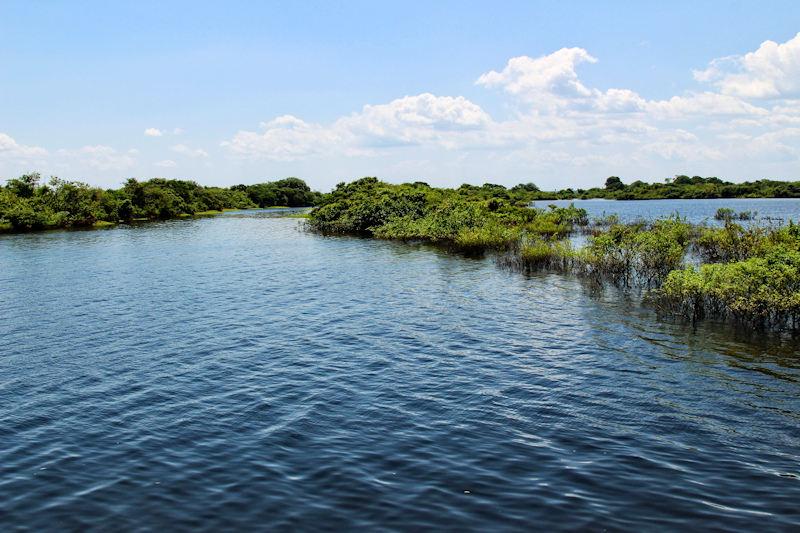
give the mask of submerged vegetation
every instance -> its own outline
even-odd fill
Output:
[[[468,253],[496,252],[502,261],[524,270],[548,270],[571,272],[599,282],[647,290],[647,298],[662,312],[676,314],[693,321],[708,315],[733,320],[756,328],[769,327],[800,330],[800,227],[790,222],[788,226],[763,225],[756,221],[740,224],[753,218],[753,213],[720,212],[723,226],[693,225],[677,215],[627,224],[612,216],[590,224],[585,210],[573,207],[538,209],[528,208],[526,202],[505,197],[502,190],[489,187],[433,188],[421,182],[393,186],[369,177],[347,184],[339,184],[333,192],[322,196],[317,207],[308,216],[308,227],[324,234],[357,234],[376,238],[437,243]],[[577,233],[587,234],[585,246],[575,247],[568,237]]]
[[[91,187],[84,183],[51,178],[47,184],[40,184],[41,178],[37,172],[8,180],[6,187],[0,187],[0,228],[20,231],[72,227],[85,227],[106,223],[129,222],[136,220],[168,219],[180,216],[219,212],[225,210],[277,206],[312,206],[321,194],[311,191],[304,181],[294,178],[252,185],[238,185],[228,188],[201,186],[192,181],[155,179],[143,182],[130,178],[121,189],[112,190]]]

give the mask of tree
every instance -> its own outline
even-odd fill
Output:
[[[620,190],[625,188],[625,185],[621,182],[620,177],[612,176],[606,179],[605,185],[605,189],[615,191]]]
[[[7,188],[12,192],[21,198],[30,198],[33,194],[40,178],[40,173],[36,173],[26,174],[17,179],[11,179],[7,181]]]

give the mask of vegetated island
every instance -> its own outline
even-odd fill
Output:
[[[716,177],[707,177],[678,175],[673,178],[666,178],[663,183],[649,183],[639,180],[627,185],[621,181],[619,177],[614,176],[608,177],[603,188],[577,189],[568,188],[553,192],[539,192],[539,199],[593,199],[598,198],[622,200],[683,199],[746,198],[800,198],[800,181],[790,182],[765,179],[740,183],[724,181]],[[516,186],[526,188],[536,187],[532,184]]]
[[[32,173],[8,180],[5,187],[0,187],[0,231],[23,231],[104,225],[141,220],[164,220],[182,216],[217,213],[226,210],[264,208],[277,206],[296,207],[313,206],[322,195],[311,190],[303,180],[292,177],[273,182],[268,182],[251,185],[237,185],[227,188],[199,186],[195,181],[152,179],[143,183],[132,178],[127,180],[122,188],[105,190],[79,182],[51,178],[47,184],[40,184],[40,174]]]
[[[68,181],[53,177],[44,185],[38,172],[7,180],[5,187],[0,187],[0,231],[22,231],[106,225],[143,220],[163,220],[183,216],[217,213],[221,211],[281,206],[304,207],[317,205],[323,194],[311,190],[303,180],[294,177],[251,185],[236,185],[227,188],[201,186],[193,181],[155,178],[141,182],[131,178],[119,189],[102,189],[77,181]],[[550,191],[543,191],[531,182],[510,187],[488,183],[478,186],[464,184],[458,190],[472,195],[524,203],[541,200],[605,198],[623,200],[648,199],[679,199],[800,197],[800,182],[787,182],[767,180],[731,184],[718,178],[680,175],[660,183],[646,183],[638,180],[626,186],[617,176],[608,177],[603,188]]]
[[[800,332],[800,227],[791,221],[786,225],[753,221],[744,225],[738,222],[751,216],[745,213],[738,217],[732,210],[721,208],[717,214],[722,226],[694,225],[675,215],[654,220],[623,224],[616,215],[590,221],[585,210],[573,207],[538,209],[528,207],[526,195],[520,201],[512,189],[464,186],[457,189],[435,189],[422,182],[399,185],[388,184],[373,178],[364,178],[348,184],[341,183],[330,193],[323,195],[306,221],[311,230],[325,234],[354,234],[383,239],[438,243],[466,253],[494,252],[503,263],[528,271],[543,270],[574,273],[602,283],[646,289],[647,298],[661,312],[681,316],[693,322],[707,316],[735,321],[755,329],[772,328]],[[585,246],[578,248],[567,237],[581,231],[589,235]]]

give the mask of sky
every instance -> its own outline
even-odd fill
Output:
[[[713,176],[734,181],[759,179],[800,180],[800,2],[794,1],[543,1],[263,2],[149,2],[0,0],[0,181],[31,172],[117,189],[129,177],[192,179],[203,185],[231,186],[300,176],[315,190],[328,191],[338,183],[372,175],[389,182],[425,181],[434,186],[534,183],[545,190],[602,186],[609,175],[626,181],[661,181],[679,174]]]

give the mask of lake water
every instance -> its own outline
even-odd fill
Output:
[[[800,222],[800,199],[768,199],[759,198],[755,199],[718,199],[696,200],[644,200],[622,201],[600,199],[586,200],[538,201],[533,204],[538,208],[545,208],[551,204],[563,207],[573,204],[577,207],[586,209],[590,217],[598,218],[612,214],[618,214],[622,220],[628,222],[640,219],[649,219],[676,214],[695,224],[707,223],[712,224],[719,223],[713,218],[719,208],[729,208],[738,213],[748,211],[754,214],[756,219],[771,218],[774,222],[787,224],[790,220],[796,223]]]
[[[794,340],[776,335],[754,336],[707,322],[694,329],[680,322],[659,321],[651,311],[612,289],[600,293],[570,277],[546,274],[527,276],[499,268],[491,258],[467,258],[429,246],[321,236],[302,231],[301,222],[271,210],[99,230],[0,236],[0,529],[6,531],[209,530],[675,530],[796,530],[800,525],[800,350]]]

